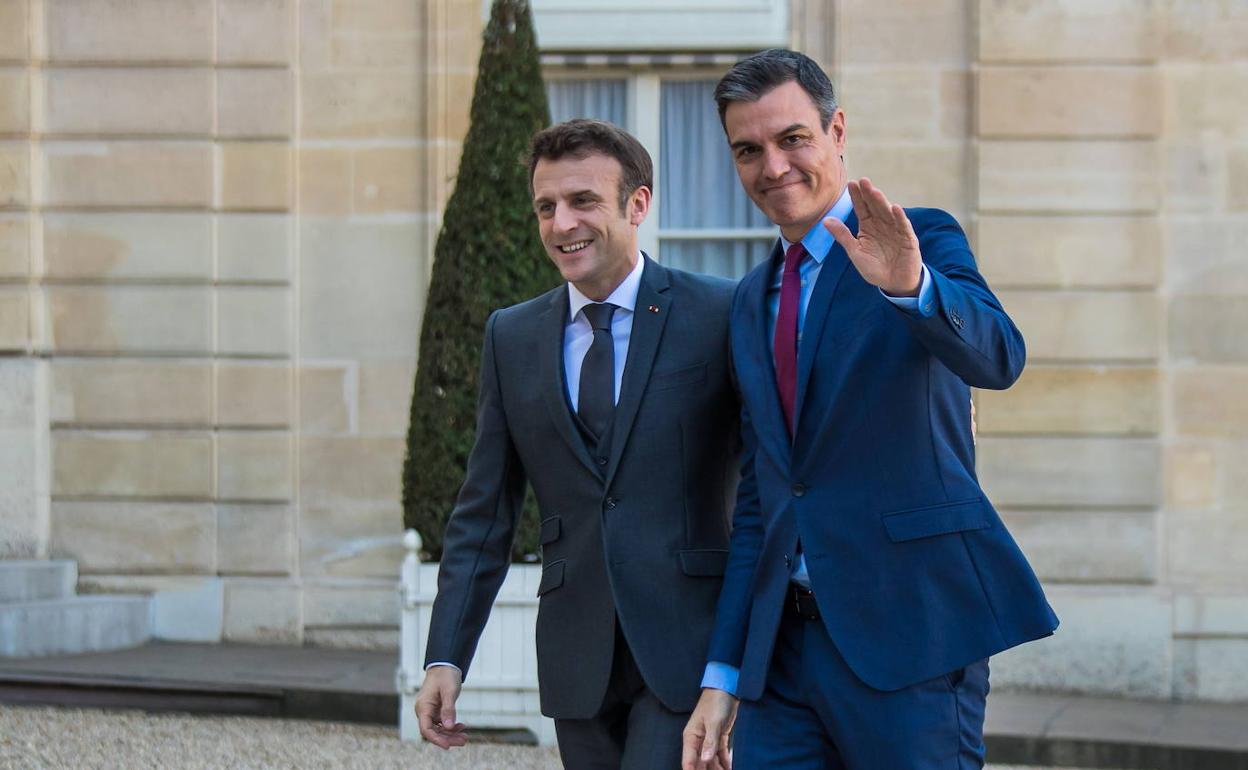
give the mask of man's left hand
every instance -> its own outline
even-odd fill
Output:
[[[901,207],[892,203],[865,177],[860,180],[849,180],[848,187],[858,221],[858,233],[856,238],[844,223],[832,216],[822,221],[825,227],[845,250],[849,258],[864,279],[890,296],[901,297],[918,297],[922,278],[922,265],[919,241],[907,216]]]
[[[724,691],[705,687],[683,733],[682,770],[731,770],[730,738],[737,711],[738,702],[735,697]]]

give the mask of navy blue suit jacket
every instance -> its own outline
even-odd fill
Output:
[[[741,668],[737,695],[748,700],[761,696],[799,540],[826,629],[856,676],[878,690],[894,690],[946,673],[1015,645],[1051,634],[1058,623],[1034,574],[977,481],[970,415],[970,387],[1005,389],[1017,379],[1026,361],[1023,339],[976,268],[965,234],[951,215],[936,209],[907,209],[936,291],[935,313],[925,318],[896,308],[860,276],[838,243],[828,253],[810,299],[799,349],[795,436],[790,440],[776,388],[771,346],[767,336],[766,291],[780,251],[745,277],[737,288],[731,315],[731,348],[742,399],[743,463],[729,557],[708,658]],[[856,233],[856,216],[846,223]]]

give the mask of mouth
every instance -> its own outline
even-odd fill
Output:
[[[588,247],[592,242],[592,240],[584,240],[569,244],[556,246],[562,254],[573,254],[581,251]]]
[[[784,183],[763,188],[762,192],[765,194],[771,193],[801,184],[801,180],[796,180]]]

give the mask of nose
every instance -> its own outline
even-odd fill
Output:
[[[577,227],[577,222],[575,213],[570,207],[560,204],[556,204],[555,211],[552,223],[556,232],[569,232],[573,230]]]
[[[764,172],[767,178],[772,179],[778,179],[782,178],[789,172],[791,168],[785,153],[777,148],[772,147],[764,150]]]

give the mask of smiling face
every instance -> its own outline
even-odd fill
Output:
[[[638,187],[621,208],[618,197],[622,167],[616,159],[600,153],[592,153],[583,157],[564,156],[556,160],[539,159],[534,168],[532,187],[541,238],[548,254],[564,278],[589,298],[602,302],[618,286],[635,266],[639,254],[637,229],[648,213],[651,193],[648,187]]]
[[[746,192],[790,242],[799,241],[831,207],[844,190],[847,179],[842,157],[846,140],[844,112],[837,108],[826,131],[822,127],[815,103],[796,81],[788,81],[774,88],[754,102],[744,101],[730,103],[724,114],[725,129],[739,177]]]

